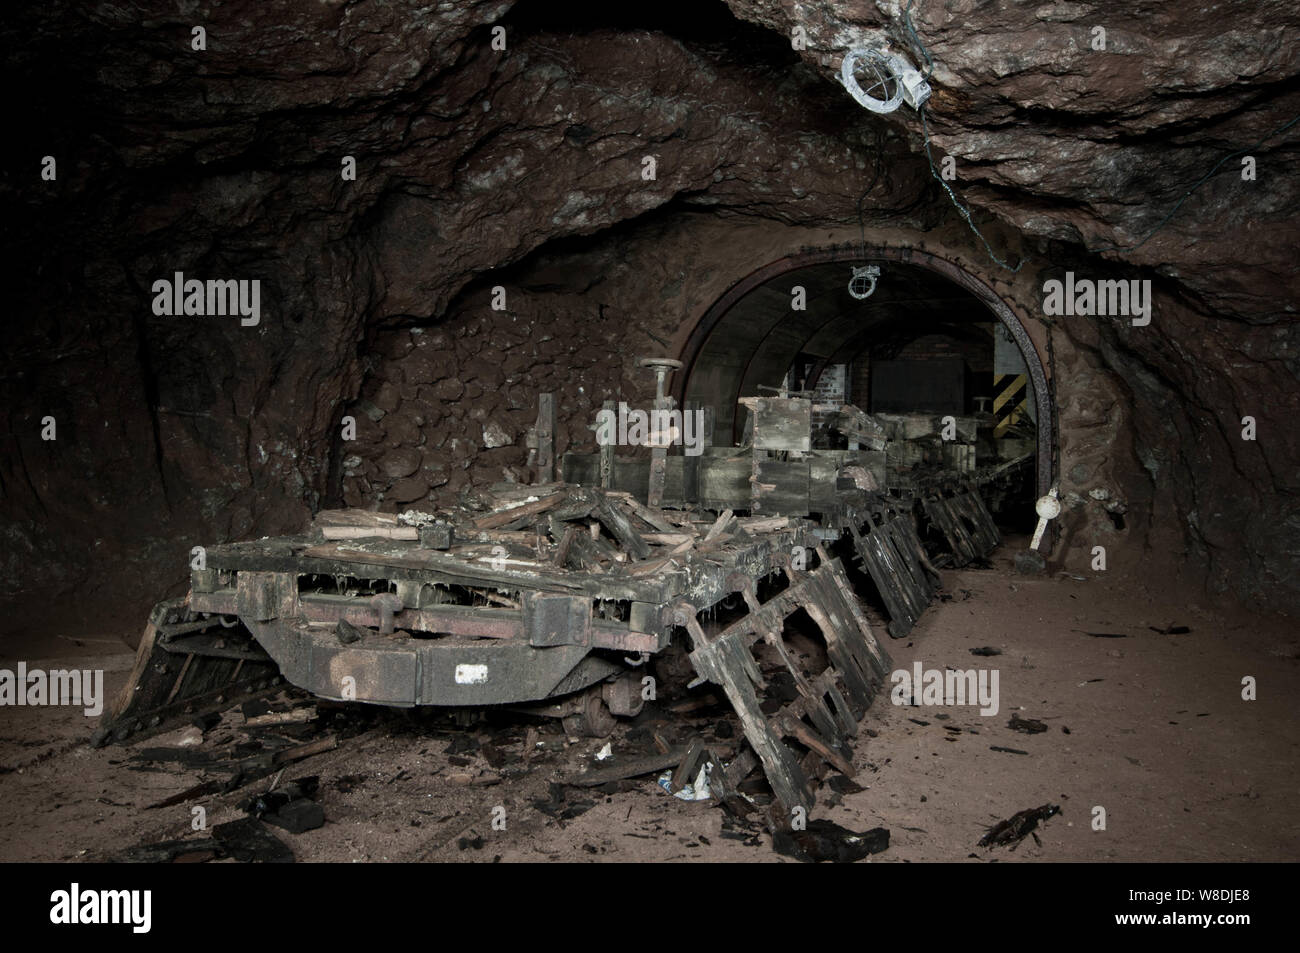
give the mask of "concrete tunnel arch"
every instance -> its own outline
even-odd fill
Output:
[[[749,349],[742,375],[708,380],[711,372],[706,359],[706,346],[740,302],[752,294],[761,293],[777,277],[818,265],[887,262],[920,267],[939,276],[974,298],[1008,331],[1025,363],[1037,411],[1035,468],[1037,495],[1044,496],[1055,482],[1054,453],[1057,413],[1042,360],[1023,323],[1009,305],[979,277],[945,258],[910,247],[873,246],[866,248],[841,246],[800,251],[762,266],[741,278],[707,308],[693,327],[679,355],[684,367],[673,377],[672,392],[681,407],[687,401],[731,408],[753,383],[755,358],[766,352],[778,360],[782,354],[791,362],[803,351],[823,355],[812,374],[814,381],[838,353],[851,352],[874,333],[874,329],[848,317],[818,324],[793,312],[764,333],[739,345]],[[883,269],[882,282],[888,280],[888,269]]]

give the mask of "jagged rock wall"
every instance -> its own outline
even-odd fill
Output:
[[[1082,276],[1152,278],[1160,294],[1152,326],[1139,329],[1075,318],[1061,321],[1061,331],[1086,352],[1072,377],[1062,377],[1062,428],[1077,414],[1090,454],[1111,443],[1129,462],[1123,477],[1129,500],[1151,512],[1150,553],[1205,577],[1214,591],[1234,593],[1259,605],[1300,606],[1300,440],[1290,423],[1300,406],[1300,326],[1296,322],[1295,211],[1300,205],[1295,121],[1300,115],[1300,18],[1288,2],[1229,2],[1199,9],[1175,4],[1049,3],[1026,4],[727,0],[737,16],[789,36],[799,27],[808,41],[801,57],[831,78],[846,46],[879,38],[908,53],[918,65],[932,58],[934,95],[927,111],[934,154],[955,158],[961,194],[974,208],[1044,242],[1026,264],[1054,277],[1070,265]],[[1121,383],[1121,400],[1093,391],[1100,367]],[[923,139],[915,117],[904,108],[888,118]],[[1257,440],[1241,439],[1246,415],[1256,419]],[[1097,509],[1085,494],[1073,509]],[[1072,467],[1066,459],[1061,476],[1068,484]],[[1086,536],[1105,529],[1095,518]]]
[[[730,2],[746,25],[695,27],[686,7],[665,9],[658,23],[613,29],[546,29],[547,5],[356,3],[290,9],[241,0],[179,14],[169,4],[48,4],[16,13],[3,29],[19,140],[59,159],[59,179],[43,183],[27,153],[0,185],[13,227],[4,238],[18,323],[0,392],[8,444],[2,467],[7,602],[32,606],[83,585],[141,600],[181,584],[191,545],[298,528],[333,490],[359,503],[372,460],[404,495],[442,491],[519,466],[536,389],[591,388],[564,410],[564,437],[575,440],[604,396],[648,392],[629,359],[655,346],[642,329],[680,346],[692,320],[739,276],[804,244],[857,239],[857,199],[884,241],[946,244],[1033,320],[1044,275],[1068,267],[1106,277],[1113,268],[1079,242],[1140,237],[1214,161],[1296,112],[1294,17],[1282,4],[1237,5],[1214,15],[1123,5],[922,4],[914,20],[937,62],[930,116],[936,151],[958,157],[958,184],[1000,254],[1034,260],[1012,279],[988,261],[931,179],[915,114],[867,116],[830,80],[844,43],[877,30],[904,42],[895,5]],[[1145,330],[1074,318],[1058,322],[1063,478],[1088,516],[1066,529],[1071,566],[1097,533],[1127,533],[1130,553],[1174,554],[1208,566],[1216,585],[1274,606],[1296,605],[1298,446],[1288,427],[1297,397],[1291,262],[1294,146],[1259,149],[1260,181],[1250,190],[1229,170],[1196,193],[1162,232],[1125,260],[1160,284],[1154,321]],[[262,280],[262,324],[153,315],[149,285],[179,269],[194,277]],[[604,250],[566,250],[565,241],[632,220],[637,227]],[[359,396],[386,416],[359,415],[358,448],[339,441],[339,419]],[[1246,445],[1230,424],[1253,411],[1261,439]],[[1094,19],[1110,31],[1106,54],[1083,46]],[[485,301],[494,285],[507,286],[510,309],[493,313]],[[207,51],[189,48],[194,22],[207,26]],[[42,416],[59,421],[58,441],[39,440]],[[810,49],[790,50],[792,26],[804,25]],[[492,23],[507,25],[507,50],[492,49]],[[717,234],[682,224],[708,211]],[[355,182],[339,175],[345,155],[357,159]],[[1126,500],[1124,531],[1105,513]]]
[[[501,278],[508,309],[492,311],[490,288],[471,287],[434,329],[420,325],[385,332],[374,368],[354,409],[360,438],[345,448],[344,495],[349,502],[400,511],[418,500],[452,503],[464,486],[516,479],[527,473],[526,431],[535,421],[537,392],[556,392],[560,409],[558,449],[594,450],[592,427],[603,399],[647,405],[653,394],[652,376],[634,364],[641,354],[679,354],[699,315],[756,262],[774,261],[802,249],[865,241],[869,245],[903,244],[935,254],[978,274],[984,254],[960,222],[926,231],[872,225],[861,234],[855,229],[803,229],[689,213],[534,259]],[[1133,573],[1154,560],[1172,568],[1187,548],[1151,549],[1151,500],[1133,445],[1133,403],[1124,382],[1098,354],[1099,318],[1080,318],[1077,325],[1055,326],[1052,351],[1063,388],[1060,427],[1064,535],[1056,557],[1061,567],[1091,573],[1094,545],[1106,546],[1109,572]],[[1046,361],[1048,325],[1038,320],[1042,284],[1036,272],[997,275],[990,283],[1022,321]],[[490,425],[512,436],[509,444],[482,452]],[[490,343],[503,333],[523,341],[504,355]],[[470,402],[437,399],[439,393],[483,395]],[[581,337],[555,336],[557,330],[581,327]],[[553,353],[572,353],[577,360],[554,362]],[[420,384],[401,388],[414,372]]]

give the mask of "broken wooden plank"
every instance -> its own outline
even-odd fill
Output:
[[[670,780],[670,793],[676,793],[694,781],[702,761],[708,752],[701,738],[693,738],[687,746],[686,752],[674,770]]]
[[[569,524],[564,529],[552,561],[554,566],[562,568],[566,566],[575,539],[581,531],[577,525]]]
[[[286,712],[278,713],[273,712],[246,718],[243,724],[247,727],[263,727],[306,723],[316,718],[317,710],[315,706],[307,706]]]
[[[601,559],[610,563],[623,563],[628,561],[628,554],[616,547],[598,531],[598,527],[587,537],[595,551],[599,554]]]
[[[443,552],[420,549],[407,549],[402,552],[377,552],[360,548],[340,548],[340,543],[333,542],[303,548],[299,555],[308,559],[328,560],[332,564],[322,570],[316,570],[311,564],[297,563],[303,570],[337,572],[341,569],[355,573],[354,564],[372,565],[392,569],[403,569],[421,572],[437,571],[443,574],[449,581],[464,585],[497,585],[516,589],[523,585],[547,589],[561,588],[584,589],[580,581],[567,579],[548,565],[546,575],[516,571],[495,571],[478,563],[461,559]]]
[[[735,791],[750,773],[759,766],[759,760],[751,748],[745,747],[725,767],[725,788],[730,791]]]
[[[739,526],[751,533],[765,533],[788,527],[790,523],[790,516],[772,516],[770,517],[744,517],[737,520]]]
[[[847,776],[852,776],[855,772],[851,761],[842,753],[836,750],[834,746],[815,732],[798,718],[790,717],[781,719],[780,725],[783,730]]]
[[[410,526],[378,527],[352,526],[325,526],[320,529],[325,540],[337,540],[371,538],[383,538],[403,540],[416,540],[420,537],[418,527]]]
[[[523,484],[512,482],[493,483],[485,493],[480,493],[480,499],[490,499],[497,504],[488,508],[494,509],[501,504],[509,502],[526,502],[535,497],[548,496],[552,493],[577,489],[562,481],[531,484]]]
[[[606,571],[601,561],[602,553],[589,533],[581,527],[574,527],[578,530],[574,535],[570,544],[569,558],[579,566],[582,570],[593,573],[602,573]]]
[[[543,393],[538,396],[538,413],[535,431],[536,439],[536,471],[538,482],[547,483],[555,478],[555,437],[557,422],[555,394]]]
[[[684,542],[694,542],[694,536],[685,533],[677,532],[667,532],[663,533],[648,533],[642,534],[642,538],[647,542],[652,544],[677,546]]]
[[[268,758],[264,754],[237,763],[237,773],[231,778],[205,781],[147,807],[151,810],[177,805],[201,796],[227,793],[255,780],[268,776],[281,767],[338,748],[337,736],[330,735],[311,742],[276,752]]]
[[[559,491],[535,500],[492,512],[486,516],[474,520],[471,525],[476,529],[480,530],[503,526],[525,516],[534,516],[544,512],[558,505],[569,497],[568,491]]]
[[[643,561],[635,564],[628,570],[628,575],[639,576],[644,576],[660,570],[693,548],[694,542],[688,539],[674,547],[667,553],[657,558]]]
[[[396,515],[356,509],[322,510],[316,515],[313,524],[327,540],[375,537],[408,540],[418,539],[418,527],[400,524]]]
[[[338,740],[336,735],[328,735],[328,736],[297,746],[276,752],[272,759],[274,765],[279,766],[297,762],[313,756],[333,750],[338,747]]]
[[[634,528],[626,515],[616,506],[605,500],[600,500],[597,504],[594,513],[631,556],[637,559],[645,559],[650,553],[649,546],[638,531]]]
[[[726,509],[719,515],[705,535],[704,542],[710,542],[718,538],[729,529],[731,524],[734,520],[734,515],[732,509]]]
[[[613,487],[615,458],[615,442],[611,440],[600,441],[598,478],[600,487],[608,489]],[[607,420],[615,414],[615,401],[607,400],[601,405]]]
[[[676,531],[676,527],[667,519],[662,511],[653,509],[643,505],[629,495],[625,495],[620,504],[630,509],[638,517],[644,521],[655,530],[665,533],[671,533]]]
[[[614,781],[635,777],[677,766],[686,752],[685,748],[675,747],[664,753],[657,753],[627,760],[619,760],[614,764],[587,772],[569,780],[568,783],[580,787],[593,787]]]

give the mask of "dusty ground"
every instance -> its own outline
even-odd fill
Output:
[[[947,601],[935,603],[906,641],[886,641],[896,667],[998,669],[1002,710],[986,718],[973,707],[895,707],[883,696],[868,714],[857,750],[858,781],[866,788],[814,813],[854,830],[888,827],[892,844],[873,861],[1039,860],[1216,861],[1300,859],[1296,696],[1300,690],[1300,635],[1284,623],[1216,613],[1205,600],[1161,591],[1155,579],[1126,590],[1116,580],[1028,577],[1013,573],[1007,544],[989,569],[946,572]],[[603,790],[550,787],[594,765],[597,740],[568,741],[555,725],[520,716],[459,729],[445,718],[371,717],[333,720],[348,736],[338,749],[289,769],[283,780],[319,774],[326,826],[300,835],[279,834],[304,861],[780,860],[767,835],[724,825],[724,811],[707,803],[681,803],[644,777]],[[191,804],[146,811],[145,807],[207,777],[194,769],[131,760],[133,748],[91,749],[84,743],[95,724],[75,709],[3,708],[0,716],[0,860],[108,859],[131,845],[190,836]],[[4,667],[23,657],[34,668],[49,660],[105,669],[110,693],[124,680],[132,657],[120,641],[90,632],[6,640]],[[697,730],[710,738],[720,713],[703,713],[693,723],[649,714],[615,734],[614,755],[649,751],[652,730],[675,740]],[[1047,802],[1064,810],[1013,851],[975,846],[989,824]],[[263,780],[240,792],[203,799],[209,826],[239,817],[238,801]],[[1049,732],[1031,735],[1007,728],[1012,713],[1047,723]],[[235,734],[233,712],[204,741],[205,750]],[[1242,701],[1241,680],[1258,679],[1258,701]],[[1093,806],[1105,807],[1106,830],[1092,830]],[[505,830],[493,830],[493,808],[504,807]],[[1192,628],[1180,636],[1151,631],[1172,624]],[[971,647],[1000,648],[1001,656],[975,657]],[[537,744],[527,752],[524,738],[532,725]],[[1126,638],[1091,637],[1087,632],[1122,633]]]

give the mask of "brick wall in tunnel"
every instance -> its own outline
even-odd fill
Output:
[[[917,338],[900,350],[894,359],[907,360],[923,360],[961,357],[969,368],[976,393],[986,393],[990,385],[993,368],[992,338],[988,343],[940,334],[929,334]],[[852,359],[851,397],[860,407],[867,408],[870,404],[870,390],[872,347],[866,347]],[[979,390],[982,381],[985,390]]]

